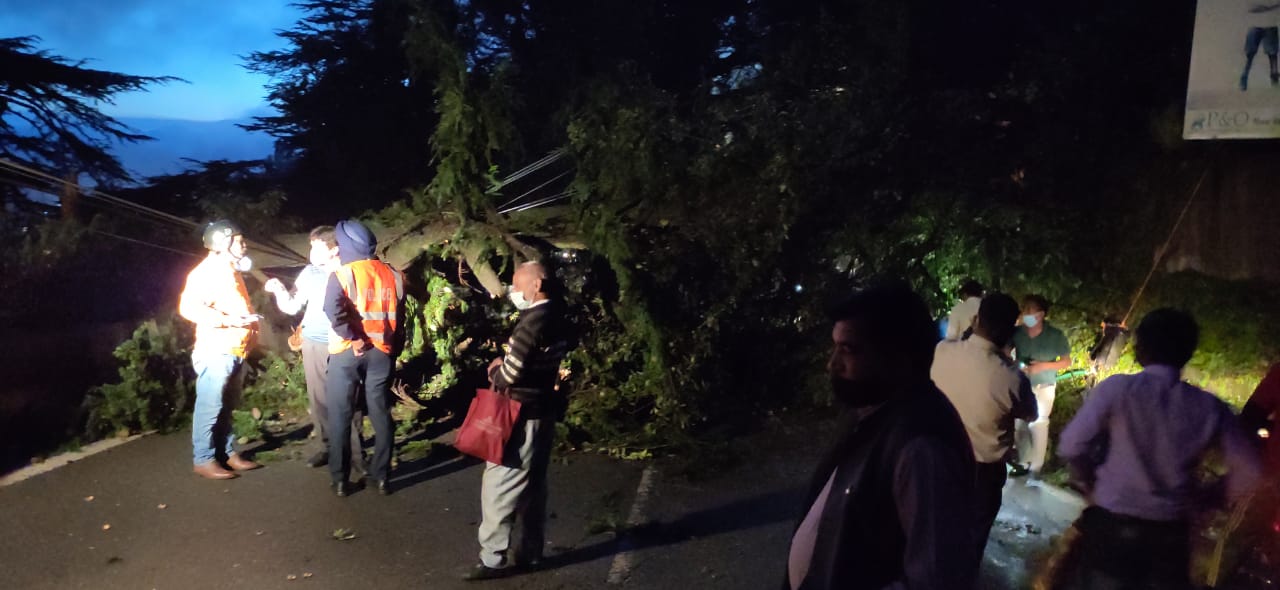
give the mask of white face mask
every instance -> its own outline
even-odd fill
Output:
[[[244,256],[234,261],[234,266],[237,271],[244,273],[251,271],[253,267],[252,260],[248,256]]]
[[[527,310],[533,303],[525,298],[522,292],[514,289],[509,289],[508,296],[509,299],[518,310]]]

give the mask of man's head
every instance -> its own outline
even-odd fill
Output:
[[[1146,314],[1135,331],[1135,354],[1138,362],[1144,366],[1163,365],[1182,368],[1189,362],[1198,344],[1199,328],[1193,317],[1185,311],[1167,308],[1161,308]]]
[[[312,229],[309,236],[310,247],[309,258],[311,264],[325,270],[332,270],[338,263],[338,247],[333,226],[323,225]]]
[[[834,325],[832,330],[833,348],[827,367],[836,400],[846,406],[865,407],[884,402],[902,386],[928,378],[937,336],[929,311],[923,301],[906,284],[889,284],[860,291],[836,307],[831,314]]]
[[[1011,340],[1016,330],[1016,325],[1020,311],[1019,304],[1007,294],[994,292],[983,298],[973,328],[974,334],[983,338],[1002,348]]]
[[[203,234],[203,242],[205,247],[216,254],[227,255],[236,260],[243,258],[246,252],[246,247],[241,229],[234,223],[228,220],[218,220],[207,225]]]
[[[549,283],[548,276],[545,266],[541,263],[536,261],[529,261],[518,266],[514,273],[511,286],[508,293],[511,300],[518,309],[526,309],[534,302],[548,298],[547,287]]]
[[[984,289],[982,285],[974,280],[970,279],[963,282],[960,287],[959,293],[961,300],[976,297],[980,298],[983,297]]]
[[[1021,310],[1022,314],[1022,324],[1029,328],[1035,328],[1042,325],[1049,311],[1049,302],[1043,296],[1036,294],[1032,294],[1024,297],[1022,301],[1022,306]]]

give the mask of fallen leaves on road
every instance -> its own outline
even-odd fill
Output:
[[[354,530],[344,528],[340,528],[333,531],[332,538],[339,541],[355,539],[357,536]]]
[[[313,574],[309,572],[305,572],[303,575],[303,578],[308,579],[314,576],[313,575]]]
[[[167,508],[167,504],[161,503],[162,504],[158,504],[157,507],[158,509],[163,510]]]
[[[105,531],[107,531],[111,529],[111,525],[109,524],[103,524],[102,526],[102,530]]]
[[[287,580],[292,581],[298,580],[298,576],[294,574],[290,574],[288,575],[287,576]]]
[[[91,502],[94,500],[95,496],[91,495],[87,496],[83,499],[87,502]]]

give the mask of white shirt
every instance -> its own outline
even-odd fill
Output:
[[[1276,27],[1280,20],[1280,4],[1273,0],[1246,0],[1245,5],[1250,27],[1259,28],[1265,28]]]
[[[970,328],[974,318],[978,313],[981,302],[981,297],[969,297],[956,305],[949,314],[946,335],[946,340],[960,340],[966,330]]]
[[[791,589],[795,590],[800,587],[808,573],[816,545],[818,527],[835,478],[834,470],[825,485],[794,534],[788,560],[788,576]]]
[[[931,377],[937,387],[946,395],[958,412],[969,436],[976,460],[983,463],[1003,462],[1012,444],[1014,417],[1031,421],[1037,416],[1035,398],[1031,391],[1029,380],[992,342],[975,334],[965,341],[945,341],[938,344],[931,371]]]

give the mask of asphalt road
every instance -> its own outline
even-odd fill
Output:
[[[188,435],[151,435],[0,490],[0,589],[112,589],[487,588],[569,589],[586,588],[777,588],[782,580],[786,554],[802,494],[832,424],[819,417],[775,420],[760,432],[739,438],[713,461],[677,457],[650,463],[620,461],[593,454],[572,454],[555,459],[552,468],[547,568],[522,576],[480,583],[466,583],[459,578],[476,560],[480,465],[439,444],[428,458],[399,466],[392,476],[397,491],[387,498],[362,490],[343,500],[329,494],[327,471],[304,466],[301,446],[284,446],[275,454],[286,457],[233,481],[209,482],[190,474]],[[1062,494],[1014,481],[1006,488],[1005,503],[988,546],[979,587],[985,590],[1025,589],[1038,557],[1078,513],[1081,504]],[[349,529],[356,538],[335,540],[337,529]]]
[[[453,456],[451,448],[416,464],[405,464],[392,476],[399,489],[387,498],[368,490],[340,499],[328,493],[328,473],[297,460],[277,461],[234,480],[217,482],[200,479],[190,472],[188,435],[148,436],[0,490],[0,587],[11,589],[145,589],[452,588],[475,587],[459,578],[477,559],[476,527],[479,519],[480,464]],[[556,568],[483,584],[490,588],[598,588],[604,585],[617,545],[612,534],[588,534],[594,522],[609,522],[634,492],[642,466],[592,455],[577,455],[556,461],[551,473],[552,501],[548,551]],[[334,540],[336,529],[350,529],[355,539]]]

